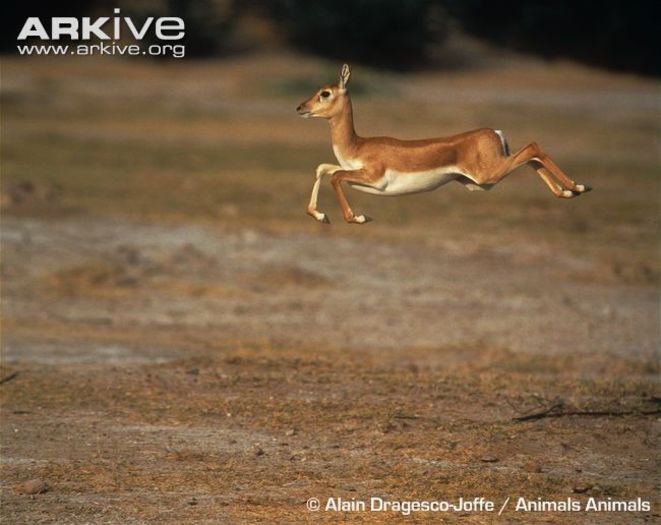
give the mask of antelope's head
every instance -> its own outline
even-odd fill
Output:
[[[350,66],[344,64],[341,70],[338,84],[334,85],[324,85],[310,98],[302,103],[296,108],[299,115],[305,118],[317,117],[329,119],[340,113],[348,102],[348,95],[347,86],[349,82],[351,74]]]

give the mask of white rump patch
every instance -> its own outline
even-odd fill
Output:
[[[502,131],[503,130],[497,130],[497,129],[493,131],[499,136],[503,153],[505,156],[509,156],[510,154],[509,146]]]

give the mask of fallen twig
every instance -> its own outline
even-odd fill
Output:
[[[529,420],[540,419],[544,417],[550,417],[550,414],[559,412],[556,412],[566,406],[565,405],[564,399],[557,397],[551,405],[538,412],[534,412],[515,417],[514,420],[523,421]]]
[[[559,412],[554,412],[558,405],[553,406],[540,412],[514,417],[513,420],[518,421],[524,421],[537,420],[545,418],[553,418],[573,416],[600,417],[644,416],[657,415],[661,415],[661,408],[649,410],[633,410],[619,411],[603,410],[589,411],[570,410]]]
[[[10,381],[18,376],[19,372],[17,371],[14,372],[8,375],[1,379],[0,380],[0,385]]]
[[[394,414],[393,417],[397,419],[424,419],[424,416],[422,416],[415,414],[410,414],[412,415],[406,414]]]

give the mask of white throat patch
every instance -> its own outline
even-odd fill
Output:
[[[356,160],[347,158],[341,155],[340,149],[333,145],[333,151],[336,158],[338,162],[342,168],[348,170],[353,170],[360,169],[364,166],[361,162]]]

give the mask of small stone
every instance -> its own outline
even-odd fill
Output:
[[[285,433],[286,436],[293,436],[297,434],[297,432],[294,428],[287,430]]]
[[[49,488],[46,482],[40,479],[32,479],[17,485],[16,490],[19,493],[24,494],[28,494],[32,495],[41,494],[47,492]]]
[[[193,506],[197,505],[198,504],[198,500],[194,497],[191,497],[187,502],[188,505]]]
[[[191,368],[186,371],[187,375],[191,375],[195,376],[199,375],[199,368]]]
[[[541,463],[535,461],[531,461],[527,463],[526,463],[524,467],[524,470],[528,472],[535,473],[539,473],[543,472]]]
[[[256,452],[254,453],[258,456],[261,456],[265,454],[265,451],[261,448],[257,448]]]
[[[589,485],[578,485],[573,487],[573,492],[578,494],[582,494],[587,492],[593,486]]]
[[[486,455],[482,457],[481,456],[480,461],[488,463],[494,463],[499,461],[499,458],[490,455]]]

